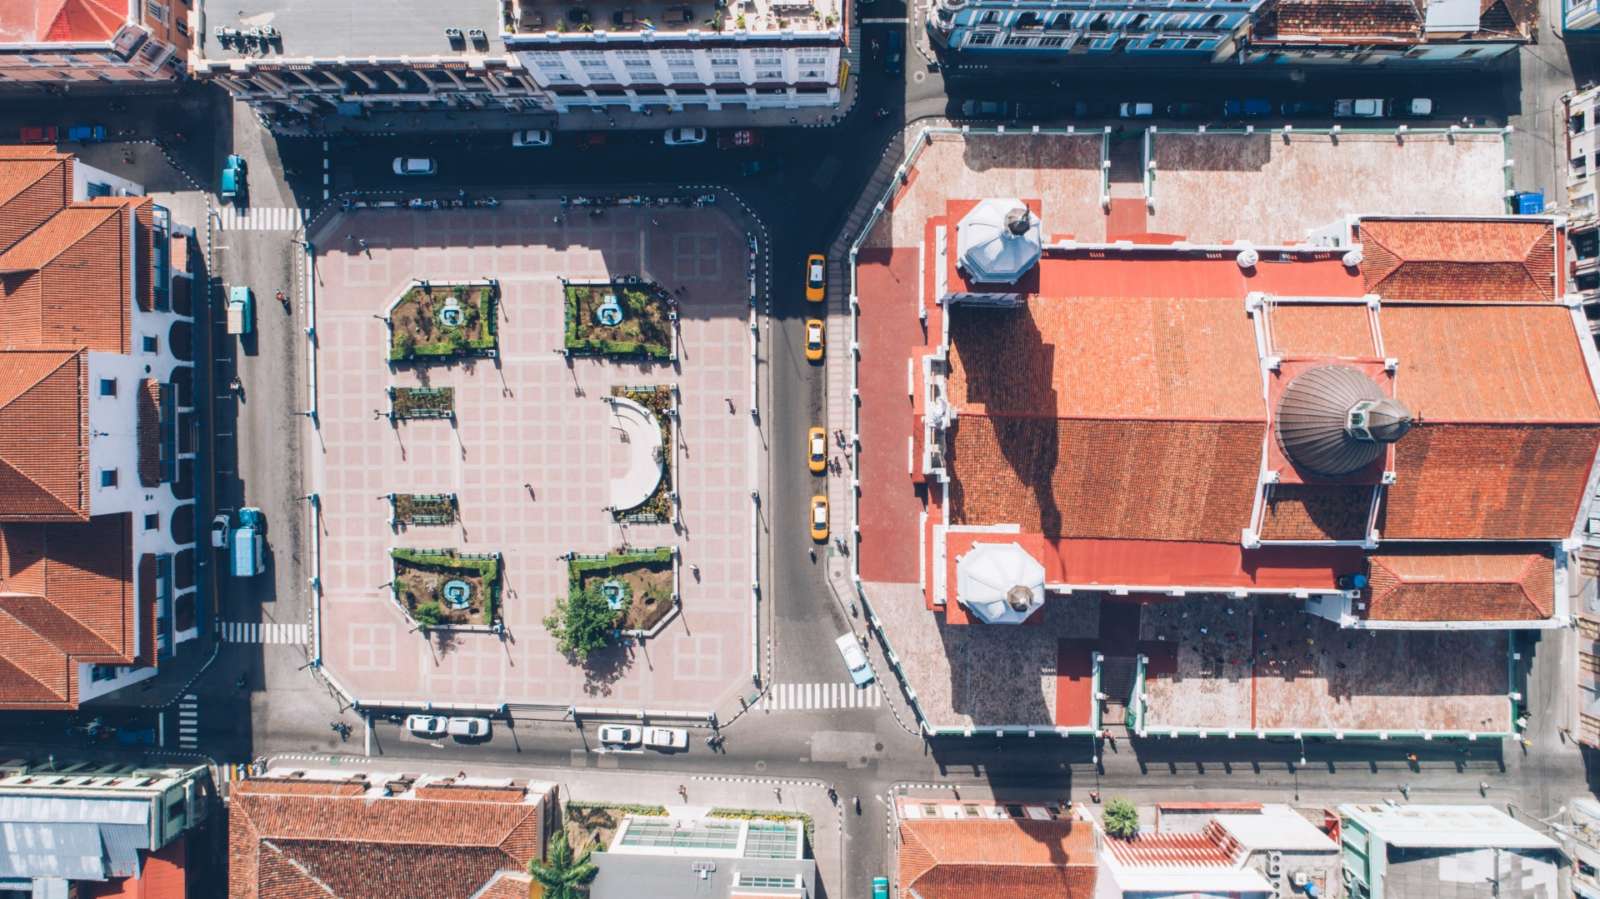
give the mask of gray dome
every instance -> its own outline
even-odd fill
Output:
[[[960,266],[972,280],[981,283],[1015,283],[1036,265],[1042,253],[1042,238],[1039,219],[1018,199],[986,199],[975,206],[958,224],[957,245]]]
[[[1382,455],[1387,444],[1397,441],[1410,429],[1414,417],[1402,402],[1386,397],[1376,383],[1360,371],[1350,366],[1329,364],[1312,368],[1295,377],[1285,388],[1277,407],[1274,430],[1281,449],[1296,467],[1320,475],[1332,477],[1348,474],[1364,468]]]

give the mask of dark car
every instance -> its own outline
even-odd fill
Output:
[[[1332,108],[1331,104],[1324,102],[1297,100],[1282,103],[1279,108],[1280,114],[1286,117],[1303,116],[1320,116],[1325,117],[1331,115]]]
[[[1104,118],[1110,114],[1110,107],[1106,102],[1100,101],[1079,100],[1072,103],[1072,116],[1079,119],[1092,118]]]
[[[1165,109],[1165,115],[1170,118],[1183,119],[1201,119],[1211,117],[1213,108],[1207,103],[1186,101],[1167,105]]]
[[[902,31],[894,30],[888,33],[884,51],[883,64],[886,72],[897,75],[902,73],[904,62],[904,37]]]
[[[1243,99],[1230,99],[1225,101],[1223,105],[1223,116],[1230,119],[1245,118],[1261,118],[1270,115],[1273,109],[1271,101],[1260,98],[1247,98]]]
[[[1009,117],[1011,107],[1008,102],[992,100],[968,100],[961,103],[960,110],[962,116],[968,118],[991,119],[1005,119]]]

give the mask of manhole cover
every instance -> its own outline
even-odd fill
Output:
[[[919,71],[913,73],[912,78],[915,83],[920,83],[926,80],[927,74],[928,73]]]
[[[881,752],[884,748],[884,744],[880,742],[876,742],[874,745],[874,751]]]
[[[755,769],[759,771],[764,771],[766,768],[766,763],[763,761],[756,761],[754,764]]]

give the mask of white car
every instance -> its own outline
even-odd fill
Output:
[[[853,632],[837,637],[836,644],[844,660],[853,683],[859,688],[873,682],[875,676],[859,643]]]
[[[551,131],[547,129],[528,129],[514,132],[512,136],[512,146],[517,147],[550,147],[554,139]]]
[[[1124,102],[1119,105],[1119,116],[1125,118],[1147,118],[1154,115],[1154,104],[1149,102]]]
[[[460,738],[480,739],[489,736],[491,729],[491,723],[488,718],[476,717],[450,717],[447,724],[447,732],[452,736]]]
[[[421,157],[396,157],[393,161],[393,172],[398,175],[409,176],[430,176],[436,173],[436,164],[433,159]]]
[[[600,726],[598,730],[598,739],[602,746],[627,748],[639,745],[642,739],[641,729],[633,725],[623,725],[610,724]]]
[[[213,518],[210,531],[210,545],[214,548],[226,548],[229,528],[229,516],[225,513],[218,513]]]
[[[647,727],[644,732],[643,743],[645,747],[666,751],[673,751],[686,749],[688,744],[688,737],[687,730],[678,728]]]
[[[1379,118],[1385,115],[1385,103],[1383,99],[1369,98],[1367,99],[1341,99],[1335,101],[1334,110],[1334,118]]]
[[[433,737],[445,735],[447,728],[447,718],[440,716],[414,714],[407,717],[405,724],[406,729],[413,734],[425,737]]]
[[[694,127],[668,128],[664,133],[664,143],[669,146],[699,145],[706,142],[708,134],[706,128]]]

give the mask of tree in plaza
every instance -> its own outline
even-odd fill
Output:
[[[595,877],[598,868],[590,861],[591,851],[586,851],[575,858],[564,830],[558,830],[552,837],[547,858],[544,862],[534,859],[528,864],[528,872],[542,887],[544,899],[580,899],[586,894],[583,886]]]
[[[394,349],[396,358],[410,359],[414,353],[415,341],[409,331],[399,331],[394,337]]]
[[[1140,827],[1138,813],[1134,805],[1126,799],[1115,798],[1108,801],[1104,809],[1103,821],[1105,830],[1113,836],[1127,839],[1137,835]]]
[[[618,622],[626,615],[627,599],[622,609],[613,609],[602,591],[595,584],[557,600],[555,612],[543,620],[545,628],[558,640],[558,649],[562,652],[574,655],[581,660],[586,660],[588,655],[609,645]]]
[[[417,605],[412,611],[412,618],[420,625],[424,627],[437,627],[444,619],[443,611],[437,602],[424,602]]]

